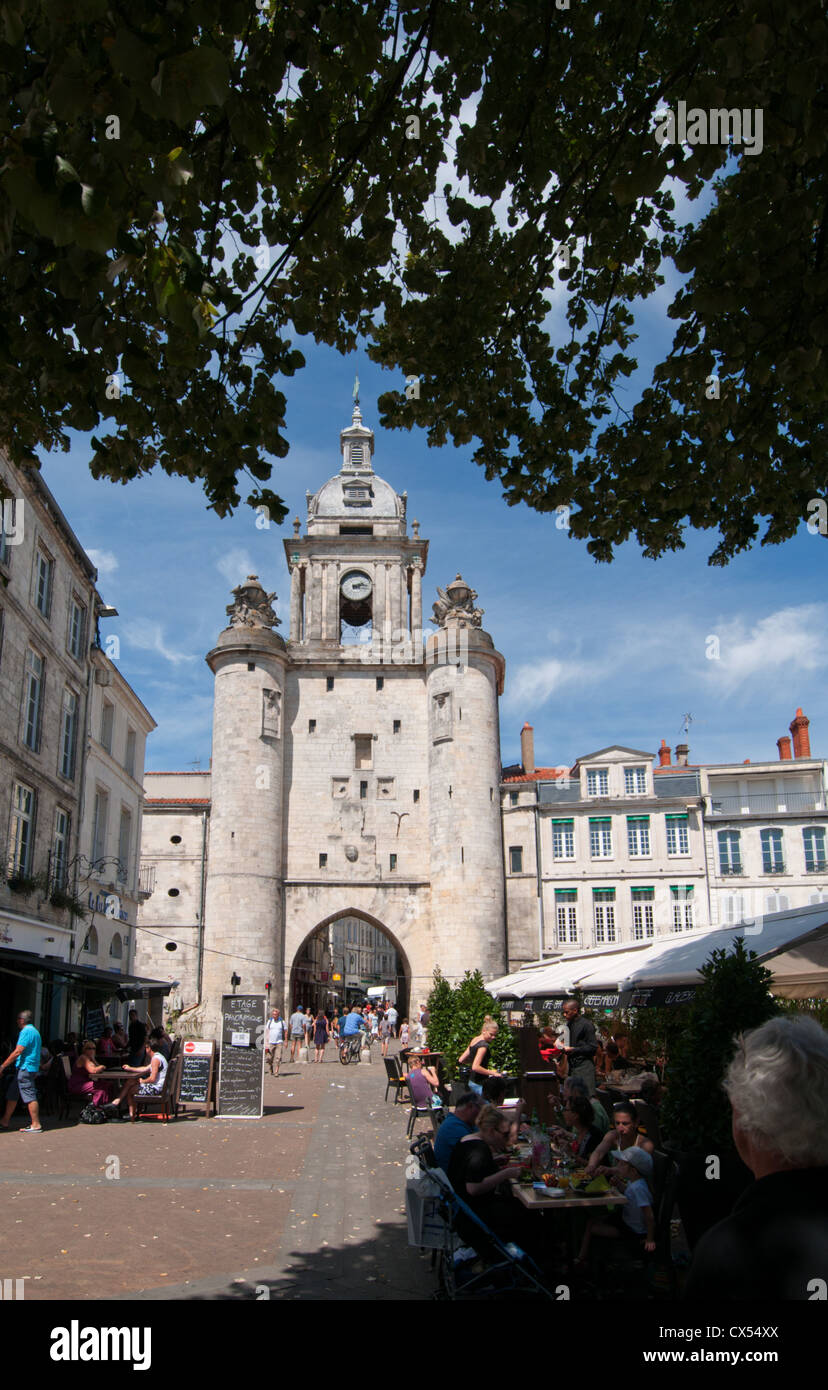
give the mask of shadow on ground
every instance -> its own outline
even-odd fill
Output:
[[[346,1247],[322,1247],[312,1252],[289,1252],[286,1272],[275,1278],[264,1278],[257,1284],[239,1280],[223,1291],[193,1294],[188,1301],[243,1301],[276,1299],[330,1301],[369,1300],[384,1301],[429,1300],[437,1291],[437,1275],[431,1271],[431,1252],[423,1253],[408,1245],[406,1225],[377,1224],[367,1239],[348,1243]]]

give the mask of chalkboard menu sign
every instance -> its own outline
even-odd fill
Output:
[[[218,1116],[237,1117],[261,1117],[263,1113],[264,1040],[267,1000],[266,994],[251,995],[224,995],[222,999],[222,1032],[219,1077]]]
[[[101,1037],[106,1025],[106,1021],[103,1009],[99,1007],[87,1008],[84,1036],[89,1040],[93,1040]]]
[[[212,1103],[212,1087],[215,1053],[215,1042],[189,1039],[182,1044],[177,1100],[179,1104],[203,1109],[209,1117]]]

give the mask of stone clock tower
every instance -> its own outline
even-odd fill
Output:
[[[261,990],[270,979],[274,1003],[291,1008],[291,970],[313,935],[343,917],[385,933],[399,952],[412,1005],[427,994],[436,964],[452,979],[471,967],[496,975],[507,966],[500,791],[499,703],[505,663],[482,626],[475,591],[458,575],[440,594],[423,633],[422,586],[429,548],[415,520],[407,527],[407,500],[374,472],[374,434],[363,423],[357,402],[350,425],[340,433],[341,469],[307,500],[307,527],[283,542],[291,581],[288,633],[282,638],[269,595],[254,575],[234,591],[228,625],[207,658],[216,680],[204,929],[203,1000],[206,1037],[217,1025],[220,997],[237,973],[244,991]]]

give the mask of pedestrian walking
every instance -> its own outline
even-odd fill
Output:
[[[315,1053],[314,1062],[321,1063],[324,1059],[324,1051],[329,1035],[329,1028],[328,1021],[323,1009],[320,1008],[314,1021],[314,1040]]]
[[[36,1089],[36,1079],[40,1069],[42,1045],[41,1035],[32,1023],[33,1015],[30,1010],[24,1010],[18,1015],[17,1022],[19,1033],[17,1045],[0,1067],[0,1074],[14,1062],[16,1073],[7,1092],[7,1105],[0,1125],[6,1129],[10,1127],[9,1123],[19,1098],[27,1107],[31,1123],[22,1130],[27,1133],[42,1133]]]
[[[283,1047],[287,1032],[286,1025],[280,1014],[280,1010],[274,1007],[271,1011],[271,1015],[266,1026],[265,1034],[266,1052],[266,1061],[269,1065],[272,1076],[278,1076],[282,1059]]]
[[[386,1012],[386,1016],[390,1025],[392,1038],[396,1038],[399,1016],[396,1007],[392,1004]]]
[[[379,1027],[379,1033],[381,1044],[382,1056],[387,1058],[389,1042],[392,1035],[392,1027],[387,1013],[380,1022]]]
[[[580,1013],[580,1006],[576,999],[565,999],[562,1011],[568,1028],[569,1042],[563,1049],[567,1056],[569,1065],[569,1075],[581,1077],[587,1085],[590,1097],[596,1090],[594,1058],[597,1048],[594,1026],[589,1020],[583,1018]]]
[[[291,1043],[290,1061],[295,1062],[298,1050],[303,1046],[304,1034],[305,1011],[298,1004],[289,1018],[290,1045]]]

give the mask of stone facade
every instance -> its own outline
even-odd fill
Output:
[[[184,1009],[198,1008],[198,1024],[210,1035],[217,1027],[220,998],[236,973],[247,991],[271,986],[273,1001],[289,1008],[292,966],[307,957],[308,937],[342,918],[357,919],[390,937],[412,998],[425,997],[436,964],[453,979],[472,966],[494,975],[505,967],[504,886],[498,791],[500,772],[498,704],[505,663],[482,626],[475,592],[458,577],[439,593],[431,634],[422,632],[422,581],[429,549],[415,520],[408,532],[407,501],[373,472],[374,439],[356,405],[351,425],[341,433],[342,470],[308,498],[307,531],[296,521],[285,546],[291,581],[288,633],[283,639],[268,595],[254,575],[236,589],[227,611],[230,622],[207,657],[216,679],[209,807],[200,980],[194,913],[177,918],[163,901],[162,876],[176,871],[181,882],[193,883],[192,848],[203,806],[174,774],[148,778],[143,857],[156,871],[156,893],[141,912],[141,925],[167,928]],[[164,977],[158,952],[140,933],[139,969]],[[169,826],[178,815],[184,822],[178,863],[171,854]]]
[[[689,930],[712,928],[828,899],[828,762],[810,757],[806,719],[799,710],[793,722],[794,754],[787,739],[780,740],[779,762],[689,766],[687,746],[677,746],[675,765],[663,740],[655,768],[652,753],[616,745],[576,759],[574,767],[535,768],[531,727],[523,729],[523,766],[508,771],[501,790],[510,970],[547,955],[565,955],[615,943],[624,947]]]

